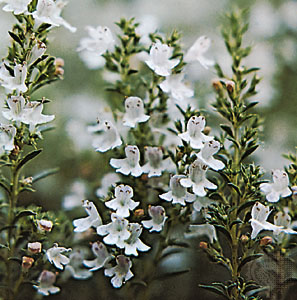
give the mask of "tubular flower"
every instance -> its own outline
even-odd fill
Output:
[[[101,152],[105,152],[111,149],[113,149],[121,145],[122,141],[118,132],[118,131],[114,125],[109,121],[104,121],[99,128],[103,131],[102,133],[94,138],[92,145],[95,149],[97,151]]]
[[[8,153],[14,149],[14,138],[16,134],[16,129],[14,126],[10,125],[5,125],[0,123],[0,156],[6,153]]]
[[[207,69],[210,67],[214,65],[214,61],[208,59],[204,57],[205,52],[209,49],[211,42],[209,38],[205,36],[200,36],[190,48],[187,52],[185,56],[185,62],[189,62],[198,61],[203,67]]]
[[[131,255],[138,256],[137,250],[142,251],[147,251],[151,248],[150,247],[144,244],[139,238],[142,232],[142,227],[140,224],[136,223],[131,223],[128,225],[128,229],[130,233],[130,237],[126,240],[125,241],[124,245],[125,249],[125,254],[127,255]]]
[[[220,148],[220,144],[219,142],[214,140],[211,140],[206,142],[201,150],[197,155],[198,158],[211,168],[217,171],[222,169],[225,167],[224,163],[216,159],[212,156],[218,152]]]
[[[96,228],[102,224],[102,221],[100,216],[94,203],[89,201],[90,200],[84,200],[82,206],[85,210],[88,215],[88,217],[74,220],[73,222],[74,228],[75,226],[74,232],[83,232],[92,227]]]
[[[173,53],[173,49],[166,44],[162,44],[159,40],[154,44],[153,44],[150,50],[149,56],[148,60],[145,61],[148,66],[158,75],[163,76],[169,76],[171,73],[171,69],[172,69],[176,66],[177,66],[180,60],[178,59],[170,59]]]
[[[216,185],[209,181],[206,177],[207,165],[203,164],[205,163],[198,158],[189,166],[189,168],[188,177],[180,180],[181,185],[187,188],[193,187],[193,192],[198,196],[203,197],[207,194],[206,193],[205,189],[216,189],[217,187]]]
[[[57,243],[55,243],[52,248],[51,248],[46,251],[46,255],[50,263],[55,265],[56,268],[63,270],[63,265],[67,265],[69,262],[69,258],[64,255],[63,255],[60,253],[72,251],[71,250],[73,249],[69,248],[67,249],[63,247],[59,247]]]
[[[179,134],[179,137],[185,141],[190,143],[190,146],[194,149],[200,149],[203,147],[203,143],[207,142],[208,141],[213,140],[213,137],[207,136],[201,132],[204,130],[206,122],[205,123],[205,118],[202,116],[192,116],[189,120],[187,124],[187,128],[186,132]]]
[[[114,288],[120,288],[123,284],[124,283],[133,277],[134,275],[131,271],[132,264],[131,260],[127,257],[123,255],[120,255],[116,257],[116,261],[117,265],[115,267],[109,268],[104,271],[105,276],[112,277],[111,282]]]
[[[47,49],[46,45],[42,42],[41,41],[37,41],[35,45],[33,47],[31,51],[30,56],[28,63],[28,65],[30,65],[32,64],[45,53]]]
[[[278,240],[282,240],[284,236],[284,233],[291,234],[297,234],[297,231],[293,230],[293,227],[297,227],[296,221],[294,222],[293,223],[290,215],[289,214],[287,206],[282,213],[280,210],[274,217],[274,225],[283,227],[282,229],[276,230],[275,229],[274,234]]]
[[[139,164],[140,157],[140,153],[138,147],[136,146],[129,145],[125,147],[125,150],[126,158],[122,159],[116,159],[112,158],[110,161],[110,165],[118,170],[115,172],[119,172],[125,175],[129,175],[130,174],[135,177],[139,177],[143,172],[143,171]]]
[[[25,62],[23,65],[19,64],[14,66],[14,76],[9,75],[4,71],[3,70],[1,75],[2,75],[0,79],[2,81],[1,85],[8,91],[11,92],[15,90],[18,93],[23,92],[21,93],[25,93],[28,89],[25,83],[27,75],[27,66]]]
[[[172,201],[172,204],[177,204],[186,205],[185,201],[186,202],[192,202],[195,200],[196,196],[192,194],[187,192],[187,189],[183,186],[181,185],[180,180],[187,177],[184,175],[174,175],[170,180],[170,189],[171,190],[166,193],[159,195],[160,198],[167,201]]]
[[[95,271],[105,266],[107,266],[108,262],[113,258],[112,255],[110,255],[105,245],[102,243],[98,241],[92,244],[92,250],[93,254],[97,257],[93,260],[84,260],[83,263],[86,267],[91,268],[89,271]]]
[[[129,217],[130,213],[130,209],[131,211],[135,209],[139,204],[139,202],[136,202],[132,200],[133,194],[133,190],[130,186],[121,184],[115,188],[115,199],[113,199],[105,203],[106,206],[114,210],[116,210],[117,215],[126,218],[124,217]]]
[[[33,1],[31,0],[3,0],[5,1],[0,1],[0,3],[3,2],[6,4],[3,8],[4,11],[8,12],[12,12],[16,15],[19,15],[23,13],[27,13],[28,11],[28,5]]]
[[[162,230],[166,220],[168,218],[165,214],[165,209],[161,206],[149,206],[148,211],[149,214],[152,219],[151,220],[143,221],[142,222],[142,223],[145,228],[150,229],[149,231],[151,232],[154,231],[160,232]]]
[[[124,240],[128,239],[130,237],[130,233],[128,230],[128,226],[129,222],[127,220],[120,216],[112,212],[111,217],[112,222],[106,225],[102,225],[98,227],[97,228],[97,233],[102,236],[105,236],[103,240],[106,244],[112,245],[114,244],[120,248],[124,248]]]
[[[25,105],[25,98],[24,100],[23,96],[11,96],[8,100],[7,98],[7,103],[8,109],[4,109],[4,111],[2,111],[3,116],[8,120],[12,121],[16,121],[18,123],[22,122],[25,112],[26,114]]]
[[[38,281],[39,285],[34,285],[33,287],[37,289],[38,293],[43,294],[41,295],[47,296],[50,294],[55,294],[59,292],[61,288],[54,286],[54,284],[56,280],[56,274],[50,271],[44,270],[43,270],[40,275],[37,281]]]
[[[267,201],[271,202],[275,202],[279,201],[280,197],[287,197],[291,195],[292,193],[288,186],[289,184],[289,179],[287,173],[283,171],[279,170],[275,170],[272,172],[273,182],[274,183],[262,183],[260,186],[260,190],[265,193]]]
[[[123,124],[126,126],[133,128],[135,127],[137,123],[147,122],[146,121],[151,117],[149,116],[144,114],[144,105],[142,99],[138,97],[128,97],[125,101],[125,110],[126,110],[125,114],[123,118]]]

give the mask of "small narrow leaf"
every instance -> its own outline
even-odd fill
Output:
[[[20,218],[28,216],[36,215],[36,213],[32,211],[28,210],[24,210],[24,211],[19,212],[15,217],[13,221],[13,224],[15,224]]]
[[[232,130],[230,126],[226,125],[220,125],[220,126],[230,137],[234,138],[234,135]]]
[[[234,189],[239,196],[243,195],[242,194],[239,187],[238,186],[234,184],[229,182],[228,185],[229,186]]]
[[[241,158],[241,162],[242,161],[247,157],[253,153],[259,146],[260,145],[257,145],[253,146],[245,151]]]
[[[33,159],[42,152],[42,149],[38,149],[40,150],[35,150],[29,153],[22,159],[18,165],[16,170],[18,171],[19,170],[28,162]]]
[[[227,299],[229,299],[229,298],[225,293],[223,290],[218,287],[210,285],[205,285],[199,284],[199,287],[210,291],[217,294],[221,296],[223,296]]]
[[[257,201],[258,200],[250,200],[252,201],[248,201],[243,204],[238,208],[238,212],[237,213],[238,215],[244,210],[247,208],[248,208],[254,205]]]
[[[23,46],[23,44],[19,36],[14,33],[10,31],[8,31],[9,34],[15,42],[17,42],[22,48]]]
[[[33,178],[32,182],[34,183],[49,176],[53,175],[59,172],[60,169],[57,167],[58,168],[54,168],[43,171],[33,176]]]
[[[254,254],[249,256],[244,259],[243,259],[239,265],[238,270],[239,273],[240,271],[245,264],[247,264],[247,263],[259,258],[263,256],[263,254],[259,253],[258,254]]]

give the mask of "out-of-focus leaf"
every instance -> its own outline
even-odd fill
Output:
[[[33,159],[37,156],[42,152],[42,149],[38,149],[40,150],[35,150],[29,153],[21,160],[16,169],[16,170],[20,170],[26,163]]]
[[[240,264],[239,263],[238,272],[239,272],[246,263],[247,265],[247,263],[259,258],[263,256],[263,254],[259,253],[258,254],[254,254],[249,256],[242,260]]]
[[[163,280],[171,278],[177,276],[182,275],[187,273],[192,269],[188,268],[183,270],[178,271],[170,272],[163,274],[158,275],[155,279],[158,280]]]
[[[41,172],[33,176],[32,182],[34,183],[49,176],[53,175],[59,172],[60,168],[56,167],[57,168],[52,168]]]
[[[15,216],[15,217],[13,221],[13,224],[15,224],[20,218],[28,216],[36,215],[36,213],[32,211],[28,210],[24,210],[20,212]]]
[[[222,289],[218,287],[210,285],[205,285],[199,284],[199,287],[205,289],[206,289],[221,296],[223,296],[227,299],[229,299],[228,297]]]

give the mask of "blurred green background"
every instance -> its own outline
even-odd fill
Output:
[[[134,17],[140,22],[149,16],[156,24],[160,32],[169,34],[175,29],[182,32],[184,49],[188,49],[199,35],[208,35],[212,40],[212,46],[207,56],[215,58],[227,74],[231,74],[230,63],[220,32],[223,14],[232,9],[234,3],[240,7],[249,7],[250,28],[245,41],[254,45],[254,50],[246,62],[248,66],[261,68],[260,75],[263,79],[259,87],[259,94],[253,99],[260,102],[258,111],[265,119],[260,147],[255,156],[255,160],[262,165],[269,175],[271,169],[283,168],[287,162],[281,155],[288,152],[296,153],[297,139],[297,97],[297,1],[265,0],[244,1],[218,0],[91,0],[69,0],[63,16],[70,24],[79,28],[74,35],[63,28],[54,29],[50,35],[51,44],[48,52],[57,57],[62,57],[65,61],[65,79],[42,90],[38,94],[53,100],[47,107],[47,113],[56,115],[55,130],[44,134],[44,141],[40,142],[45,151],[27,171],[27,177],[47,168],[60,167],[59,173],[36,184],[37,193],[25,195],[21,200],[24,205],[30,201],[47,209],[60,210],[64,196],[73,193],[83,194],[89,200],[96,200],[95,191],[99,186],[103,174],[111,170],[100,154],[93,151],[90,136],[86,129],[89,124],[93,123],[106,104],[105,79],[110,75],[98,70],[89,70],[80,59],[76,51],[80,39],[86,35],[85,25],[95,26],[102,25],[107,26],[116,34],[118,30],[114,23],[122,17]],[[199,241],[195,241],[194,250],[184,257],[175,257],[174,264],[184,263],[194,270],[178,279],[154,283],[154,299],[220,299],[198,289],[198,282],[204,283],[219,280],[222,275],[220,268],[209,263],[202,252],[198,249]],[[70,281],[60,295],[48,297],[55,299],[120,299],[119,295],[107,292],[111,290],[109,282],[99,271],[92,280],[86,282]],[[195,88],[195,97],[200,108],[210,109],[214,97],[210,81],[217,76],[210,70],[204,70],[198,63],[186,69],[187,80],[192,81]],[[0,10],[0,57],[5,56],[9,39],[7,32],[14,22],[14,17]],[[81,210],[68,215],[75,218],[82,214]],[[79,180],[78,186],[73,192],[73,184]]]

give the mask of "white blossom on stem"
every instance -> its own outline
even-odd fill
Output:
[[[273,182],[274,183],[262,183],[260,186],[260,190],[265,193],[267,201],[271,202],[275,202],[279,201],[280,197],[287,197],[291,195],[292,193],[289,187],[289,179],[287,173],[283,171],[279,170],[275,170],[272,172]]]
[[[150,116],[144,114],[144,105],[142,99],[138,97],[128,97],[125,101],[125,109],[126,111],[123,118],[123,124],[126,126],[133,128],[135,127],[137,123],[142,123],[147,121],[150,117]]]
[[[101,180],[101,186],[96,191],[96,196],[99,197],[105,197],[107,194],[110,187],[115,187],[117,182],[120,181],[120,176],[117,174],[113,172],[111,172],[104,175]]]
[[[45,296],[47,296],[51,294],[55,294],[59,292],[61,288],[54,286],[54,284],[56,280],[56,274],[50,271],[44,270],[43,270],[39,276],[38,280],[36,281],[40,284],[32,286],[36,289],[37,289],[37,292]]]
[[[7,125],[3,124],[0,123],[0,156],[6,153],[8,153],[14,149],[14,138],[16,134],[16,129],[15,127],[11,125]]]
[[[12,121],[16,121],[18,125],[18,123],[22,122],[23,119],[26,112],[25,107],[25,100],[23,96],[19,95],[20,96],[12,96],[9,98],[8,98],[6,102],[7,102],[8,109],[5,108],[2,112],[3,116],[8,120]]]
[[[205,36],[200,36],[195,42],[186,53],[184,60],[189,63],[189,62],[198,61],[203,67],[207,69],[212,66],[214,65],[214,61],[208,59],[204,57],[205,52],[209,49],[211,42],[209,38]]]
[[[31,0],[3,0],[5,1],[0,1],[0,3],[3,2],[6,4],[3,8],[4,11],[8,12],[12,12],[16,15],[18,15],[29,12],[28,11],[28,5],[33,1]]]
[[[125,252],[126,255],[131,255],[138,256],[138,254],[137,250],[140,251],[147,251],[151,248],[150,247],[144,244],[139,238],[142,232],[142,227],[140,224],[136,223],[131,223],[128,225],[128,229],[130,233],[130,237],[124,242]]]
[[[267,219],[271,212],[269,209],[269,207],[264,205],[259,202],[256,202],[253,207],[252,210],[251,214],[252,218],[250,220],[252,228],[252,232],[251,237],[252,239],[256,238],[256,237],[260,231],[264,230],[268,230],[277,231],[284,227],[274,225],[271,223],[267,221]]]
[[[151,218],[151,220],[143,221],[142,222],[143,226],[148,229],[151,229],[149,230],[150,232],[155,231],[159,232],[162,230],[165,223],[168,217],[165,214],[165,209],[161,206],[149,206],[148,211],[149,215]]]
[[[186,205],[185,201],[186,202],[191,202],[195,201],[196,197],[196,196],[186,191],[188,189],[181,185],[180,181],[182,178],[186,178],[186,176],[184,175],[173,175],[175,176],[171,177],[169,185],[170,185],[170,189],[171,190],[166,193],[159,195],[160,198],[167,201],[172,201],[172,204],[177,204]]]
[[[74,228],[75,226],[74,232],[83,232],[87,230],[92,227],[96,228],[102,224],[102,221],[100,216],[94,203],[89,201],[90,200],[84,200],[82,206],[85,210],[88,215],[88,217],[77,219],[73,221]]]
[[[203,147],[199,153],[198,152],[197,157],[203,161],[209,167],[217,171],[223,169],[225,166],[223,162],[214,158],[213,155],[217,153],[220,149],[220,144],[219,142],[214,140],[209,140],[211,141],[206,141]]]
[[[28,89],[25,83],[27,75],[27,67],[26,63],[21,64],[18,64],[14,66],[14,76],[8,76],[6,72],[2,70],[2,75],[0,81],[2,80],[2,81],[1,85],[9,92],[11,92],[15,90],[17,93],[21,93],[19,92],[25,93]]]
[[[130,237],[130,233],[128,230],[128,224],[129,224],[128,220],[124,219],[123,217],[119,216],[115,213],[111,213],[111,218],[112,222],[106,225],[102,225],[98,227],[97,228],[97,233],[102,236],[105,236],[103,240],[106,244],[113,245],[115,245],[114,244],[120,248],[124,248],[124,241]]]
[[[183,72],[179,74],[173,74],[169,76],[160,84],[160,88],[161,88],[163,92],[168,93],[173,99],[179,101],[177,102],[181,102],[185,100],[194,96],[194,90],[187,86],[183,81],[184,77],[184,76]]]
[[[91,268],[89,271],[95,271],[105,266],[106,267],[108,263],[113,257],[108,251],[105,245],[99,241],[98,241],[92,244],[92,250],[93,254],[97,257],[93,260],[84,260],[83,263],[86,267]]]
[[[133,190],[131,187],[127,185],[121,184],[115,188],[115,199],[105,202],[105,205],[113,210],[115,210],[117,215],[125,218],[130,216],[130,211],[134,210],[139,204],[139,202],[136,202],[132,200],[133,194]]]
[[[280,211],[274,215],[274,225],[283,227],[282,229],[276,230],[274,232],[275,237],[276,235],[277,240],[281,240],[280,241],[284,238],[284,234],[297,234],[297,231],[293,230],[293,227],[297,227],[296,221],[294,222],[292,222],[291,215],[290,217],[288,207],[285,207],[283,212]]]
[[[50,263],[55,265],[56,268],[63,270],[63,265],[67,265],[69,262],[70,261],[69,258],[62,254],[60,253],[69,252],[73,249],[69,248],[59,247],[57,243],[55,243],[52,248],[51,248],[46,251],[46,255]]]
[[[30,65],[32,64],[38,59],[45,53],[47,49],[46,45],[42,42],[40,41],[36,41],[36,43],[32,48],[31,52],[30,53],[30,57],[28,63],[28,65]]]
[[[170,59],[173,53],[173,49],[166,44],[162,44],[159,40],[154,44],[153,44],[150,50],[149,56],[148,60],[145,61],[148,66],[158,75],[163,76],[168,76],[171,74],[171,70],[176,66],[177,66],[180,61],[179,59]]]
[[[163,171],[165,171],[169,166],[170,162],[170,158],[163,160],[163,155],[162,148],[160,147],[154,147],[149,146],[145,147],[145,154],[147,162],[142,168],[143,172],[144,173],[148,173],[148,177],[161,176]]]
[[[129,175],[130,174],[135,177],[139,177],[143,172],[143,171],[139,164],[140,157],[140,153],[138,147],[136,146],[129,145],[125,147],[125,150],[126,158],[122,159],[116,159],[112,158],[110,161],[110,165],[115,168],[116,168],[116,172],[119,172],[125,175]]]
[[[37,7],[36,5],[36,9],[37,10],[32,13],[34,19],[40,23],[44,23],[49,24],[55,27],[64,26],[64,27],[72,32],[76,32],[76,28],[72,26],[61,17],[62,10],[67,3],[62,0],[52,1],[54,0],[38,0]]]
[[[102,130],[104,132],[102,132],[94,138],[92,145],[95,149],[97,151],[101,152],[105,152],[111,149],[113,149],[121,145],[122,141],[117,129],[113,124],[112,122],[108,121],[104,121],[101,125],[99,122],[99,126],[97,128],[98,130]]]
[[[131,260],[127,257],[123,255],[120,255],[116,257],[116,261],[117,265],[114,267],[109,268],[104,271],[105,276],[112,277],[111,282],[114,288],[120,288],[123,284],[124,283],[133,277],[134,275],[131,271],[132,264]]]
[[[188,188],[192,187],[195,194],[200,197],[204,197],[206,194],[206,188],[209,189],[216,189],[217,187],[216,185],[209,181],[206,177],[207,165],[202,161],[198,158],[189,166],[188,177],[180,180],[181,185]]]
[[[206,136],[202,131],[204,130],[206,122],[204,117],[202,116],[192,116],[187,123],[187,128],[186,132],[179,134],[179,137],[183,139],[184,141],[189,142],[191,147],[194,149],[200,149],[203,147],[203,143],[207,142],[208,141],[213,140],[213,137],[209,136]]]

